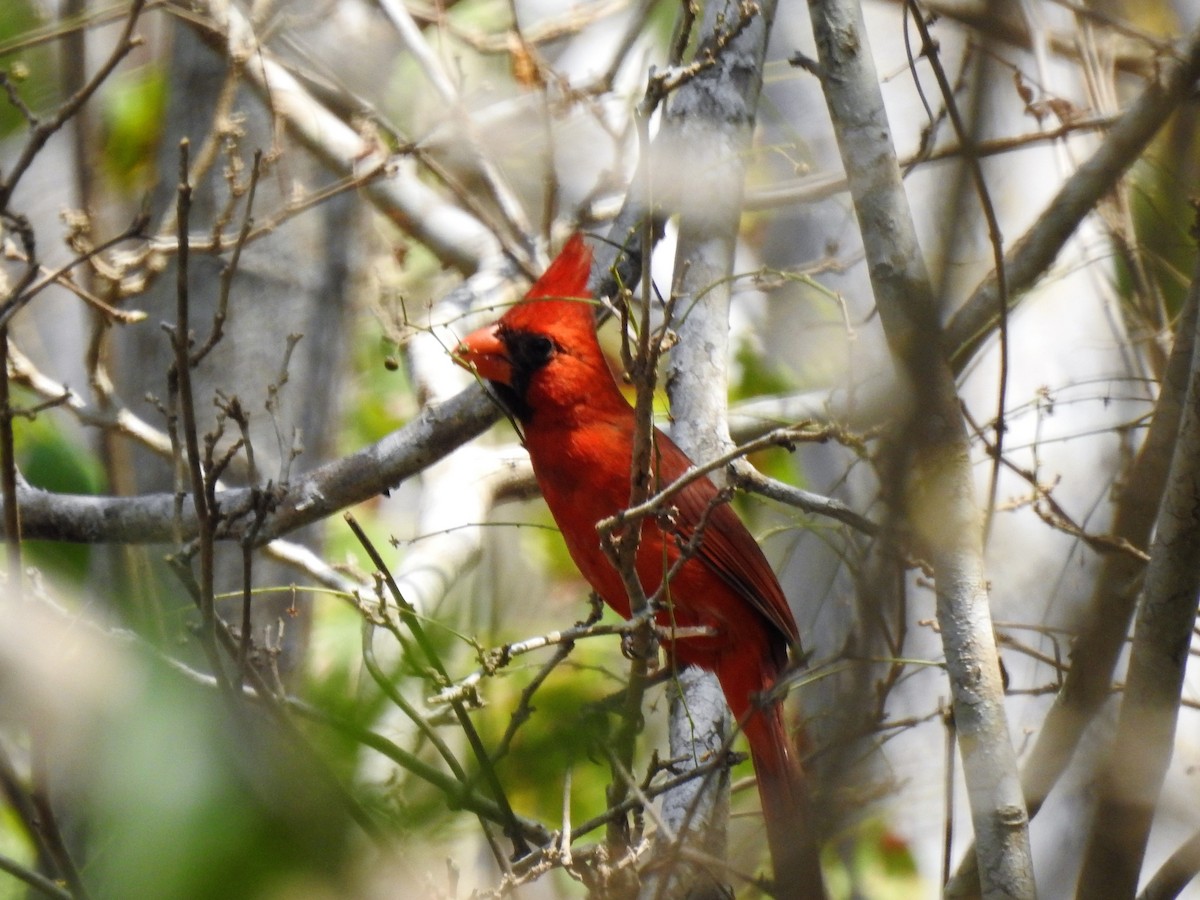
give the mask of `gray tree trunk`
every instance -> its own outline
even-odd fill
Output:
[[[296,435],[304,453],[293,464],[294,472],[311,468],[329,457],[336,429],[338,388],[344,354],[350,277],[353,195],[344,195],[292,219],[267,236],[245,246],[231,292],[224,337],[193,373],[198,426],[203,434],[216,427],[215,395],[237,396],[250,416],[250,432],[260,484],[280,481]],[[174,219],[180,139],[189,139],[193,160],[211,134],[215,109],[230,72],[226,61],[204,46],[188,27],[175,28],[170,66],[171,99],[158,164],[160,179],[151,201],[157,221]],[[221,124],[243,132],[234,150],[248,170],[255,149],[262,149],[265,161],[253,212],[260,218],[285,206],[297,185],[310,191],[322,177],[319,169],[308,157],[284,144],[275,159],[276,135],[271,113],[255,95],[239,86],[233,117]],[[160,325],[175,318],[175,258],[142,300],[150,314],[146,324],[117,334],[118,388],[136,410],[138,399],[150,393],[165,402],[172,351]],[[284,569],[261,559],[254,562],[254,586],[282,588],[253,602],[253,640],[280,644],[280,673],[292,672],[303,657],[310,614],[309,600],[286,589],[293,577]],[[192,253],[189,268],[191,312],[195,346],[202,344],[212,330],[226,258]],[[230,193],[223,174],[228,162],[223,151],[194,190],[190,234],[207,238]],[[112,465],[125,470],[118,477],[136,493],[172,489],[171,464],[136,447]],[[242,589],[242,555],[239,546],[218,546],[216,592]],[[287,384],[279,387],[274,418],[266,408],[271,386],[279,384],[289,334],[302,334],[287,371]],[[241,599],[219,603],[219,611],[228,621],[239,622]],[[240,206],[226,234],[236,233],[244,206]],[[237,436],[236,426],[229,422],[224,446]],[[139,410],[152,421],[157,417],[150,407]],[[152,553],[157,556],[174,548],[160,547]],[[173,584],[160,582],[169,594]],[[311,541],[315,532],[300,535]]]

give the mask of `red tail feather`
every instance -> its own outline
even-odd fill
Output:
[[[825,896],[819,858],[819,844],[813,831],[804,775],[795,745],[788,732],[782,704],[776,703],[763,707],[759,699],[776,685],[784,661],[767,656],[734,652],[723,655],[715,669],[734,717],[741,723],[750,746],[774,869],[776,896],[790,900],[822,900]]]
[[[777,705],[751,715],[745,727],[751,750],[775,874],[776,896],[784,900],[824,900],[817,840],[812,830],[803,773],[786,729],[781,706]]]

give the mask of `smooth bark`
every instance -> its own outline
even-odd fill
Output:
[[[982,522],[974,492],[967,435],[928,276],[904,189],[859,4],[850,0],[809,0],[821,78],[855,206],[877,306],[890,349],[911,401],[893,438],[897,452],[892,474],[896,483],[885,486],[902,506],[916,543],[935,571],[938,614],[980,864],[984,897],[1035,897],[1026,813],[1004,707],[1004,697],[989,607],[982,549]]]
[[[1157,801],[1173,752],[1185,670],[1187,666],[1200,588],[1200,429],[1200,342],[1194,343],[1187,392],[1142,594],[1139,600],[1126,685],[1121,704],[1115,742],[1100,781],[1100,798],[1093,820],[1077,894],[1080,900],[1134,897]]]

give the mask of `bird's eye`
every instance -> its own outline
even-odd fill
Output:
[[[532,335],[529,344],[529,349],[530,361],[536,364],[541,364],[547,362],[553,353],[554,347],[553,341],[548,337],[541,335]]]
[[[556,346],[552,339],[544,335],[526,332],[511,334],[508,341],[510,352],[516,367],[525,372],[532,373],[548,363],[554,354]]]

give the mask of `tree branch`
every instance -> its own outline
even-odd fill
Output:
[[[777,4],[770,0],[756,4],[717,2],[705,4],[696,57],[672,101],[653,151],[654,190],[680,215],[672,299],[679,311],[679,343],[672,352],[667,375],[675,441],[700,464],[727,454],[732,446],[727,423],[729,314],[731,283],[744,192],[745,160],[756,119],[767,45]],[[690,670],[679,673],[673,685],[670,710],[670,753],[692,767],[724,749],[730,729],[728,710],[715,673]],[[662,815],[667,833],[713,857],[725,857],[729,777],[721,771],[712,778],[688,782],[664,796]],[[772,846],[779,891],[788,896],[820,896],[822,889],[815,833],[794,835],[799,852],[786,859]],[[647,881],[643,897],[673,897],[711,890],[712,875],[671,850],[678,862]],[[725,479],[719,470],[713,473],[718,483]]]
[[[1008,250],[1004,265],[1008,294],[1008,309],[1016,306],[1052,264],[1081,221],[1135,161],[1170,116],[1190,95],[1200,73],[1200,27],[1193,31],[1179,56],[1164,61],[1158,74],[1111,129],[1099,149],[1070,176],[1035,224]],[[946,346],[954,372],[959,375],[999,325],[999,280],[994,270],[951,318],[946,327]]]
[[[1115,740],[1100,783],[1100,800],[1094,816],[1077,895],[1082,900],[1131,897],[1135,893],[1158,797],[1173,752],[1183,684],[1200,592],[1200,431],[1200,337],[1194,336],[1188,385],[1165,492],[1155,527],[1155,538],[1138,607],[1125,690],[1121,703]]]
[[[243,67],[244,75],[266,104],[297,139],[325,164],[345,175],[385,164],[384,148],[365,137],[315,99],[291,73],[258,40],[251,24],[235,5],[199,0],[192,5],[199,19],[188,18],[210,40],[220,41],[219,49]],[[466,272],[475,271],[487,257],[499,253],[499,244],[489,230],[475,217],[452,204],[418,178],[415,172],[398,165],[384,178],[370,180],[363,188],[364,195],[387,217],[421,242],[442,260]]]
[[[1071,664],[1023,768],[1023,788],[1030,815],[1034,817],[1070,762],[1087,726],[1110,696],[1113,677],[1119,657],[1125,647],[1145,564],[1128,553],[1107,553],[1103,558],[1082,628],[1072,645]],[[1111,537],[1141,548],[1149,546],[1155,518],[1162,497],[1181,418],[1193,352],[1197,316],[1200,309],[1200,267],[1177,325],[1173,348],[1148,433],[1117,495]],[[978,895],[978,872],[974,854],[968,853],[946,890],[947,896],[961,900]]]
[[[327,517],[347,507],[391,490],[488,428],[499,416],[493,403],[480,386],[471,386],[443,404],[425,407],[410,423],[371,445],[322,466],[293,481],[285,489],[275,510],[268,516],[257,534],[260,544]],[[17,487],[22,513],[22,534],[25,539],[42,539],[84,543],[147,543],[172,541],[175,498],[170,494],[149,494],[136,497],[99,497],[52,493],[24,484]],[[251,489],[232,489],[216,492],[216,502],[225,522],[215,537],[220,540],[241,540],[253,520],[247,517],[251,509]],[[185,540],[197,535],[197,521],[191,499],[184,499],[180,523]]]
[[[985,897],[1033,897],[1035,893],[1025,810],[1015,756],[1005,716],[1003,690],[988,603],[979,508],[974,496],[968,441],[952,374],[945,358],[933,294],[904,190],[860,7],[852,0],[809,0],[826,98],[851,188],[877,306],[891,352],[910,393],[911,405],[900,417],[900,431],[892,437],[906,455],[895,462],[893,501],[902,504],[918,545],[931,562],[935,575],[938,613],[977,844]]]

